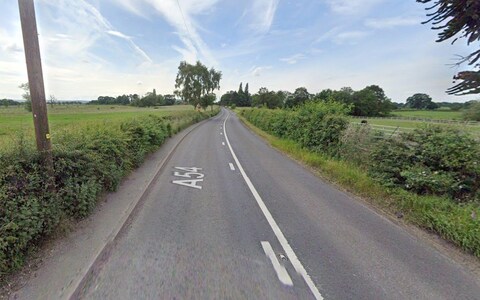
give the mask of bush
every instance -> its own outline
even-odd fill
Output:
[[[256,126],[280,138],[287,138],[299,142],[302,146],[315,151],[328,153],[333,155],[337,153],[341,135],[348,125],[348,121],[345,116],[349,109],[342,104],[334,102],[309,102],[292,110],[286,109],[278,109],[272,110],[267,108],[242,110],[241,113],[247,120]]]
[[[399,186],[405,189],[421,194],[428,194],[445,195],[460,201],[473,199],[478,195],[480,187],[480,148],[478,143],[471,137],[457,129],[434,126],[427,126],[409,133],[402,133],[399,138],[382,140],[373,148],[370,169],[370,174],[375,178],[388,186]]]
[[[117,127],[91,127],[78,131],[66,133],[56,138],[59,143],[54,145],[52,152],[54,164],[54,188],[49,188],[47,172],[42,163],[41,157],[33,149],[25,148],[7,153],[0,153],[0,276],[21,266],[26,250],[32,245],[53,231],[64,217],[83,218],[93,210],[102,191],[114,191],[127,173],[142,162],[147,154],[158,148],[172,134],[172,127],[164,117],[148,116],[125,122]],[[191,112],[173,120],[183,127],[206,118],[219,111],[212,113]]]

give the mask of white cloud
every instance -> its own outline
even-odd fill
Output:
[[[166,21],[175,29],[178,34],[183,46],[173,46],[173,48],[182,55],[186,61],[193,62],[201,57],[205,60],[207,64],[217,65],[216,59],[209,48],[198,33],[198,27],[194,20],[194,16],[202,14],[211,10],[218,0],[204,0],[200,1],[196,0],[120,0],[116,2],[128,10],[135,13],[140,14],[142,10],[139,4],[145,4],[155,9],[158,13],[162,14]]]
[[[263,33],[268,32],[273,22],[275,14],[278,4],[278,0],[254,0],[253,4],[249,12],[253,19],[251,25],[250,23],[250,28],[258,32]]]
[[[288,64],[295,64],[300,60],[305,59],[306,57],[305,55],[301,53],[298,53],[291,56],[283,58],[280,58],[280,61],[286,62]]]
[[[333,37],[334,42],[338,44],[348,44],[352,45],[357,43],[364,38],[370,34],[370,32],[366,31],[345,31],[347,32],[342,32]]]
[[[112,30],[107,30],[106,32],[111,35],[114,36],[127,40],[130,40],[131,38],[131,37],[124,34],[118,31]]]
[[[384,1],[385,0],[325,0],[330,9],[336,13],[343,14],[347,14],[349,15],[362,13],[368,10],[375,5]]]
[[[255,66],[251,68],[251,70],[250,74],[253,76],[257,77],[261,76],[262,72],[264,71],[273,68],[270,66]]]
[[[365,26],[375,29],[386,29],[403,26],[408,26],[417,25],[421,24],[422,20],[421,18],[417,17],[392,17],[394,18],[372,19],[367,19],[365,22]]]

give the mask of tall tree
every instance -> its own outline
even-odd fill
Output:
[[[194,65],[192,65],[184,61],[179,64],[175,85],[176,90],[174,93],[195,107],[200,104],[202,106],[202,98],[208,94],[212,94],[215,90],[220,88],[220,82],[222,75],[220,71],[216,71],[214,68],[209,69],[199,61]]]
[[[432,30],[442,30],[438,35],[437,42],[442,42],[453,38],[452,44],[461,38],[467,38],[467,45],[480,41],[480,0],[417,0],[417,2],[424,3],[429,3],[433,2],[432,6],[426,8],[427,11],[434,11],[426,14],[429,18],[425,23],[432,23]],[[463,95],[480,93],[480,71],[469,70],[460,72],[453,77],[456,80],[462,81],[446,91],[448,94]],[[480,68],[480,49],[466,56],[461,58],[457,65],[460,65],[467,62],[469,66],[477,69]]]
[[[238,94],[243,94],[244,92],[242,86],[243,83],[241,82],[239,86]]]

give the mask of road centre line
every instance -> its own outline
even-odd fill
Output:
[[[225,142],[222,142],[222,146],[225,146]]]
[[[233,164],[231,163],[229,163],[230,169],[233,171],[235,171],[235,168]]]
[[[293,282],[286,269],[283,265],[280,264],[273,250],[273,249],[268,241],[261,241],[261,244],[264,251],[266,255],[270,260],[279,279],[282,283],[283,284],[289,286],[293,286]]]
[[[231,153],[240,172],[260,208],[267,220],[283,249],[285,253],[299,275],[301,275],[304,280],[316,299],[318,300],[322,300],[324,299],[301,263],[293,250],[289,244],[283,233],[274,219],[258,192],[249,178],[245,172],[236,155],[231,145],[227,135],[226,128],[226,122],[230,116],[230,111],[224,121],[223,126],[226,141]]]

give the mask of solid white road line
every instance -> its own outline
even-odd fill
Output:
[[[229,163],[230,168],[233,172],[235,169],[235,168],[233,164],[231,163]]]
[[[297,273],[301,275],[305,281],[307,285],[317,300],[322,300],[323,298],[319,291],[292,249],[284,235],[263,201],[253,184],[245,172],[236,155],[229,141],[226,130],[226,122],[230,116],[230,111],[224,121],[223,126],[226,141],[231,153],[240,172],[246,183],[253,195],[256,201],[271,227],[275,234],[288,258],[294,267]]]
[[[225,142],[222,142],[222,146],[225,146]]]
[[[275,271],[276,272],[279,279],[284,285],[293,286],[293,284],[292,280],[284,266],[280,264],[269,242],[267,241],[262,241],[261,244],[264,251],[266,255],[271,261]]]

